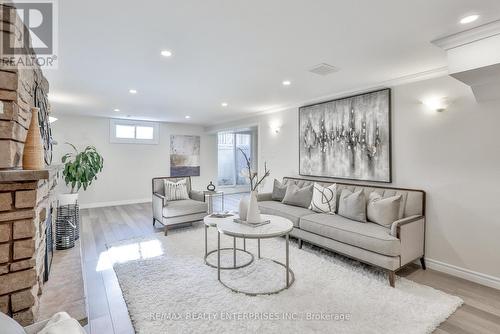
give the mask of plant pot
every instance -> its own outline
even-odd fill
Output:
[[[258,224],[262,222],[260,211],[258,206],[257,195],[257,191],[252,191],[250,195],[250,199],[249,201],[247,214],[246,221],[249,223],[254,224]]]
[[[60,206],[67,205],[76,204],[78,199],[78,193],[66,193],[64,194],[59,194],[57,197],[58,205]]]

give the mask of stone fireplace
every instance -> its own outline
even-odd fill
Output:
[[[47,97],[49,85],[40,68],[20,68],[13,64],[1,62],[0,67],[0,311],[11,316],[23,325],[32,324],[37,319],[39,297],[43,290],[44,274],[49,268],[46,264],[46,229],[52,206],[54,196],[53,192],[58,176],[58,168],[49,168],[35,171],[22,169],[22,158],[27,134],[31,119],[30,109],[36,105],[40,96]],[[0,8],[1,19],[0,32],[2,39],[21,39],[21,32],[28,33],[12,5],[1,3]]]
[[[37,318],[39,296],[42,292],[46,267],[45,263],[47,234],[47,224],[52,224],[52,220],[47,218],[55,200],[51,194],[56,184],[58,175],[57,168],[39,171],[24,171],[20,170],[0,171],[0,311],[10,315],[23,325],[33,323]]]

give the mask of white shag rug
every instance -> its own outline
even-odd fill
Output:
[[[290,265],[295,274],[296,281],[289,289],[275,295],[251,296],[233,292],[220,284],[217,279],[217,270],[204,264],[204,236],[203,227],[171,231],[166,237],[159,233],[149,238],[129,240],[111,246],[108,250],[108,255],[114,266],[133,324],[137,333],[355,333],[430,333],[463,303],[461,299],[429,287],[398,277],[395,288],[391,288],[384,273],[369,266],[307,246],[300,250],[295,242],[290,242]],[[238,270],[222,270],[221,280],[232,287],[245,288],[257,292],[282,287],[285,282],[285,269],[269,260],[257,260],[256,240],[247,240],[247,249],[253,253],[256,260],[252,265]],[[261,240],[261,256],[285,261],[285,242],[283,238]],[[212,227],[209,231],[209,250],[216,247],[216,232]],[[222,261],[225,266],[233,261],[232,251],[222,253]],[[222,236],[222,247],[232,247],[232,238]],[[216,254],[212,254],[209,261],[216,264]],[[242,241],[238,239],[238,247],[242,247]]]

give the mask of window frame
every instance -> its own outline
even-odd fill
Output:
[[[110,143],[127,144],[140,144],[155,145],[159,144],[159,136],[160,138],[159,129],[159,123],[157,122],[134,120],[114,119],[110,119],[110,129]],[[134,126],[134,138],[120,138],[116,137],[116,125],[130,126]],[[153,127],[153,139],[139,139],[135,138],[137,134],[137,127]]]

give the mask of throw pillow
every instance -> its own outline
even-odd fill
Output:
[[[65,312],[59,312],[52,316],[42,330],[37,333],[40,334],[64,334],[68,333],[81,334],[86,334],[85,330],[81,327],[78,321],[72,318]]]
[[[393,222],[399,219],[399,214],[402,200],[402,196],[398,195],[385,198],[381,195],[375,192],[373,192],[369,195],[369,199],[367,207],[367,216],[369,221],[373,222],[386,227],[391,227]]]
[[[330,214],[335,214],[336,206],[336,201],[337,185],[333,184],[327,187],[324,187],[317,183],[314,183],[312,199],[310,209],[316,212]]]
[[[286,193],[287,188],[288,186],[283,184],[279,181],[275,179],[274,180],[272,195],[272,200],[277,201],[282,201]]]
[[[339,205],[338,214],[344,217],[357,221],[362,222],[366,222],[366,201],[363,189],[356,192],[353,192],[347,189],[343,189],[341,193],[339,201]]]
[[[173,182],[168,180],[164,180],[164,188],[165,196],[168,202],[169,201],[182,200],[189,199],[189,196],[187,190],[186,179],[183,179],[177,182]]]
[[[300,188],[296,185],[292,184],[287,187],[285,195],[283,199],[282,203],[290,205],[302,207],[307,208],[310,206],[313,193],[313,184]]]

